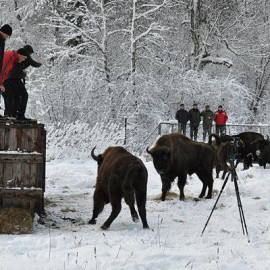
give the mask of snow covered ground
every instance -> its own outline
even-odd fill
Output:
[[[269,269],[270,265],[270,167],[264,169],[256,165],[247,171],[238,171],[241,196],[248,229],[251,240],[249,244],[247,238],[243,236],[233,183],[228,182],[215,211],[203,236],[200,235],[222,185],[223,181],[216,178],[214,185],[215,197],[210,200],[194,201],[201,189],[201,183],[195,175],[188,179],[188,184],[185,189],[187,198],[185,202],[178,201],[178,196],[162,203],[155,198],[160,194],[161,184],[160,179],[153,166],[152,162],[145,162],[149,172],[147,211],[148,222],[151,229],[143,230],[141,222],[133,223],[130,217],[129,209],[124,202],[121,213],[108,231],[101,231],[100,227],[108,216],[111,209],[110,205],[106,205],[104,210],[97,220],[97,225],[88,225],[87,221],[91,218],[93,204],[92,199],[96,175],[96,163],[89,158],[79,159],[65,159],[53,160],[47,163],[46,202],[47,217],[43,219],[43,224],[36,223],[34,235],[0,235],[0,270],[13,269],[68,269],[73,270],[82,269],[134,269],[138,270],[147,269],[151,270],[188,269],[231,269]],[[175,183],[171,190],[179,194],[178,187]]]

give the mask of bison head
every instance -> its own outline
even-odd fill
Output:
[[[103,158],[101,154],[100,153],[97,157],[94,153],[94,149],[95,151],[96,146],[92,149],[91,154],[92,158],[96,161],[97,161],[98,165],[99,168],[102,163],[103,161]]]
[[[153,159],[153,163],[155,168],[160,175],[164,175],[168,168],[169,168],[170,156],[170,150],[168,147],[164,146],[159,146],[161,147],[155,147],[150,150],[147,147],[147,152],[151,155]]]
[[[264,162],[265,157],[265,153],[268,151],[265,151],[265,148],[269,145],[270,141],[269,140],[269,136],[266,140],[264,139],[257,140],[251,143],[254,145],[255,145],[255,152],[258,159],[258,161],[260,166],[265,166],[265,160]]]

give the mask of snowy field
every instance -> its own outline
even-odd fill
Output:
[[[196,176],[188,177],[188,184],[185,189],[187,200],[183,202],[179,201],[177,197],[163,202],[157,201],[156,196],[160,195],[161,185],[160,179],[153,166],[152,162],[145,162],[149,172],[147,211],[148,224],[152,229],[144,230],[141,223],[133,223],[127,206],[123,201],[123,209],[108,231],[103,231],[99,228],[107,218],[111,209],[110,205],[106,205],[104,210],[97,220],[96,226],[86,224],[91,217],[93,205],[92,199],[96,175],[96,164],[91,158],[78,159],[53,160],[47,163],[46,198],[46,207],[47,217],[42,220],[42,224],[36,223],[33,235],[1,235],[0,270],[11,269],[62,269],[79,270],[89,269],[98,270],[116,269],[153,270],[186,269],[223,269],[269,269],[270,265],[270,167],[264,169],[256,165],[247,171],[241,171],[241,165],[238,174],[240,179],[239,184],[244,212],[251,241],[248,243],[247,238],[243,236],[233,183],[228,182],[203,237],[201,233],[223,182],[216,178],[214,185],[214,199],[195,201],[201,189],[201,183]],[[175,183],[171,190],[179,194],[178,187]]]

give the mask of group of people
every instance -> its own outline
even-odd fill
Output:
[[[226,131],[226,123],[228,119],[227,113],[223,110],[222,105],[218,106],[218,110],[215,113],[211,110],[209,105],[206,105],[204,110],[200,112],[196,103],[194,103],[193,108],[188,111],[185,108],[184,104],[181,104],[179,109],[176,113],[175,117],[178,121],[178,132],[182,133],[182,134],[186,135],[186,126],[188,121],[190,121],[190,139],[197,141],[198,131],[200,123],[202,117],[203,123],[203,140],[204,142],[208,133],[209,136],[212,132],[213,121],[215,122],[216,128],[216,134],[220,136],[225,135]]]
[[[5,43],[8,38],[12,35],[12,28],[9,24],[4,24],[0,29],[0,89],[1,93],[4,98],[5,107],[4,116],[0,115],[0,118],[14,119],[25,120],[31,120],[25,117],[25,113],[27,105],[28,98],[28,94],[25,85],[25,80],[26,76],[25,69],[30,66],[35,67],[40,67],[41,63],[35,61],[30,57],[34,52],[32,46],[28,45],[13,51],[5,51]]]

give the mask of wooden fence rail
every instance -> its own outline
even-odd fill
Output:
[[[270,135],[270,124],[238,124],[227,123],[226,126],[226,134],[227,134],[231,135],[240,133],[246,131],[251,131],[258,132],[266,136],[266,135]],[[177,120],[170,120],[166,121],[161,121],[158,125],[158,135],[161,135],[167,133],[177,132],[178,130],[178,124]],[[199,133],[201,132],[202,134],[202,124],[201,122],[199,129]],[[213,133],[215,133],[215,125],[213,125],[212,130]],[[189,124],[187,124],[187,135],[189,131]]]

